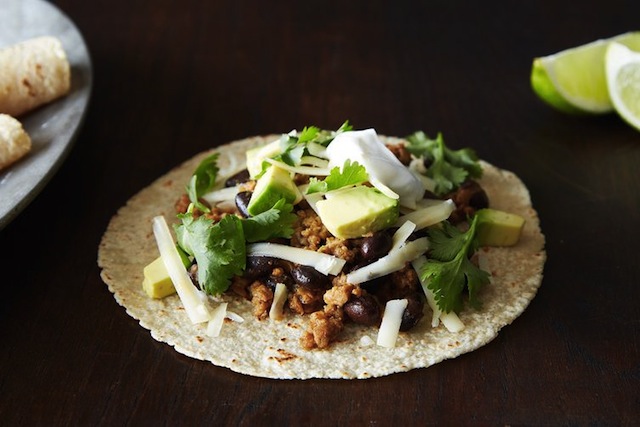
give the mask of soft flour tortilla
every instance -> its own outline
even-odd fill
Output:
[[[32,142],[30,137],[18,120],[8,115],[0,113],[0,171],[17,161],[24,156],[31,150]]]
[[[67,94],[70,89],[70,66],[64,49],[61,43],[56,37],[44,36],[27,40],[17,44],[0,49],[0,112],[14,116],[18,116]]]
[[[118,303],[159,341],[165,342],[187,356],[208,361],[240,373],[268,378],[370,378],[428,366],[473,350],[491,341],[502,327],[509,324],[520,315],[534,297],[541,283],[543,266],[545,260],[544,239],[526,187],[514,174],[483,163],[485,173],[480,183],[489,195],[491,207],[516,213],[527,219],[521,240],[516,247],[483,249],[484,266],[492,275],[491,283],[479,294],[484,307],[479,312],[469,308],[459,315],[466,327],[461,333],[450,333],[442,325],[433,329],[430,324],[431,311],[427,308],[424,320],[409,332],[400,334],[395,348],[390,349],[360,342],[362,337],[367,336],[375,342],[377,329],[348,323],[339,340],[325,350],[302,350],[298,339],[306,328],[307,317],[288,314],[283,321],[257,320],[252,316],[252,305],[247,301],[227,296],[229,310],[242,315],[244,322],[225,322],[219,337],[211,338],[206,335],[206,324],[192,325],[176,295],[160,300],[151,299],[142,291],[143,267],[159,256],[152,231],[151,218],[163,214],[168,221],[175,221],[174,203],[183,191],[194,169],[208,153],[202,153],[168,173],[134,196],[115,215],[108,226],[99,248],[98,263],[102,270],[102,276]],[[245,139],[217,148],[221,176],[226,177],[245,167],[245,151],[253,146],[273,141],[278,136]],[[394,138],[383,138],[383,141],[396,142]]]

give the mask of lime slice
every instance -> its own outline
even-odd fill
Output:
[[[640,52],[635,52],[620,44],[616,43],[611,43],[607,49],[605,57],[605,69],[608,89],[612,103],[615,109],[622,118],[638,130],[640,130]]]
[[[613,110],[613,106],[609,97],[605,75],[604,58],[607,47],[612,41],[625,45],[634,50],[640,51],[640,32],[630,32],[607,39],[602,39],[577,47],[561,51],[549,56],[535,58],[533,62],[531,77],[532,88],[541,99],[559,110],[570,113],[605,113]]]

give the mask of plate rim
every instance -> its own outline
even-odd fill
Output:
[[[43,153],[32,153],[33,159],[24,158],[0,172],[0,232],[12,222],[43,190],[63,164],[75,143],[86,118],[92,96],[93,82],[93,65],[89,49],[82,33],[70,17],[54,4],[41,0],[19,0],[13,1],[21,10],[30,9],[39,11],[59,32],[48,32],[47,35],[58,36],[66,35],[78,42],[73,52],[78,54],[76,58],[69,56],[71,68],[71,92],[64,97],[42,106],[17,118],[30,135],[40,127],[48,127],[48,120],[59,114],[67,121],[64,134],[52,135],[50,140],[44,142],[51,144],[42,148]],[[25,168],[35,169],[42,168],[40,172],[26,178],[27,182],[16,182],[13,176],[22,174],[24,179]],[[38,33],[45,35],[39,28],[26,28],[24,33]],[[11,40],[1,43],[8,46],[16,41]],[[26,40],[31,36],[22,36],[20,40]],[[23,184],[23,188],[16,187]]]

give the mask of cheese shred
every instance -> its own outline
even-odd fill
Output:
[[[385,310],[382,319],[377,338],[377,345],[389,348],[395,347],[401,324],[404,311],[408,304],[408,299],[400,299],[398,300],[391,300],[386,303]]]
[[[201,292],[196,289],[181,260],[164,216],[157,216],[153,218],[153,230],[159,251],[166,269],[183,304],[186,312],[192,323],[201,323],[209,321],[211,315],[201,296]]]

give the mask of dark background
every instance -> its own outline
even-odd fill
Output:
[[[630,425],[640,422],[640,275],[638,243],[640,219],[640,134],[615,116],[577,118],[554,112],[536,98],[529,86],[532,58],[631,30],[639,30],[640,1],[573,2],[550,0],[519,2],[425,1],[421,2],[313,1],[60,0],[55,2],[83,31],[94,65],[94,91],[84,126],[69,157],[41,194],[0,235],[0,424],[165,425],[428,425]],[[528,186],[547,239],[548,258],[542,288],[525,313],[488,345],[476,351],[426,369],[369,380],[279,381],[248,377],[185,357],[156,341],[119,306],[100,279],[96,259],[99,240],[111,216],[133,194],[182,161],[205,149],[247,136],[283,132],[310,124],[335,129],[347,118],[358,128],[375,127],[380,134],[404,136],[420,128],[432,136],[441,130],[449,146],[473,146],[482,158],[517,173]]]

